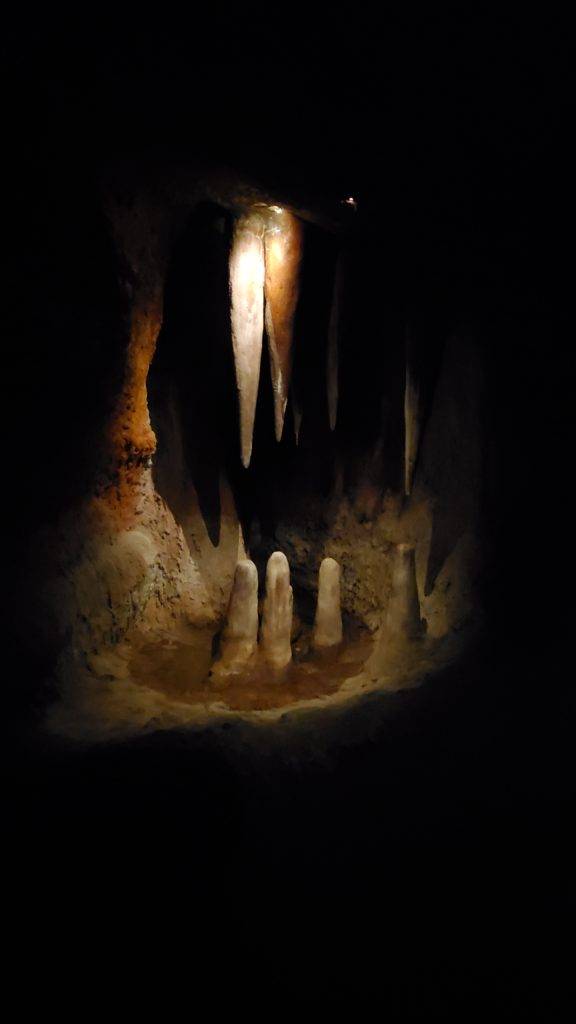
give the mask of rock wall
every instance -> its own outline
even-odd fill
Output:
[[[196,188],[189,186],[185,205],[168,191],[153,187],[124,189],[115,182],[104,189],[103,204],[115,250],[115,269],[119,295],[116,350],[108,375],[101,421],[95,425],[89,458],[83,467],[66,467],[69,477],[81,474],[82,484],[53,519],[36,529],[30,540],[17,598],[20,630],[53,666],[60,684],[73,684],[78,671],[95,671],[102,651],[136,634],[155,639],[180,626],[217,627],[225,612],[237,559],[245,554],[233,497],[224,477],[220,480],[220,542],[213,544],[182,454],[181,436],[176,411],[172,407],[160,473],[170,502],[157,491],[154,462],[158,442],[150,420],[148,376],[162,325],[164,285],[173,242],[197,202]]]
[[[333,491],[326,502],[304,502],[299,517],[290,507],[290,515],[279,523],[275,536],[290,560],[295,579],[303,588],[314,590],[319,563],[328,555],[342,564],[342,594],[344,611],[361,619],[372,631],[379,627],[390,596],[393,545],[406,542],[415,545],[419,599],[430,637],[441,637],[478,614],[482,558],[480,523],[483,475],[481,408],[483,381],[481,347],[471,335],[454,335],[448,338],[428,420],[425,424],[412,494],[404,500],[400,490],[385,489],[379,482],[384,475],[381,452],[367,462],[367,470],[347,492],[343,486],[342,477],[336,470]]]
[[[482,485],[480,404],[482,391],[480,347],[469,335],[453,335],[445,344],[442,366],[421,428],[411,495],[404,497],[402,479],[392,485],[389,459],[401,466],[397,432],[392,434],[393,456],[383,437],[347,450],[347,421],[333,433],[316,394],[314,373],[310,373],[301,447],[296,447],[285,429],[281,446],[274,439],[274,420],[260,400],[254,463],[247,475],[239,466],[229,475],[229,448],[237,464],[238,438],[223,442],[238,414],[222,383],[230,340],[228,295],[219,292],[218,275],[227,265],[227,239],[211,213],[193,224],[200,240],[195,252],[185,252],[180,287],[190,291],[204,263],[214,260],[193,297],[213,288],[199,323],[193,305],[184,335],[163,328],[166,287],[175,248],[205,193],[233,208],[238,195],[221,183],[202,189],[198,180],[184,185],[175,173],[167,182],[129,188],[106,186],[104,204],[114,245],[121,314],[117,325],[118,345],[109,378],[105,414],[94,435],[90,464],[83,468],[84,485],[52,523],[43,526],[32,540],[22,599],[28,606],[21,620],[58,660],[60,678],[72,684],[78,668],[96,673],[103,649],[136,637],[157,641],[180,626],[217,629],[224,619],[238,558],[253,557],[261,569],[271,550],[281,549],[288,558],[295,587],[315,595],[321,559],[332,556],[342,567],[342,609],[377,631],[390,596],[392,553],[396,543],[414,544],[420,604],[430,637],[440,637],[467,622],[476,606],[481,554],[478,515]],[[344,401],[350,366],[358,368],[352,389],[363,386],[362,367],[370,374],[370,394],[383,407],[388,376],[380,383],[369,359],[356,359],[361,330],[354,333],[353,309],[348,314],[352,360],[340,373]],[[306,448],[315,431],[316,463],[332,481],[330,492],[323,491],[306,462]],[[246,528],[270,514],[265,541],[251,536],[252,550],[245,549],[239,508]],[[320,303],[310,316],[306,346],[316,339],[331,306]],[[309,274],[309,295],[316,300],[317,272],[325,255],[323,242]],[[362,302],[366,293],[363,264],[357,274]],[[203,353],[201,361],[181,361],[181,353]],[[353,412],[362,404],[355,391],[349,401]],[[391,398],[392,417],[403,403]],[[262,387],[271,390],[268,374],[262,374]],[[322,347],[312,359],[323,365]],[[275,486],[274,510],[268,498]],[[372,325],[368,309],[364,327]]]

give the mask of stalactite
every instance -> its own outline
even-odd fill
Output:
[[[275,552],[269,557],[266,573],[266,587],[261,630],[261,651],[266,661],[275,668],[283,668],[291,661],[292,655],[290,639],[292,626],[293,600],[293,592],[290,583],[290,573],[288,561],[282,552]]]
[[[252,211],[236,219],[230,258],[229,272],[230,284],[232,340],[239,402],[241,459],[245,469],[250,464],[260,369],[264,313],[264,244],[263,240],[264,222],[261,213]]]
[[[421,619],[415,567],[415,550],[412,545],[404,543],[397,545],[393,554],[392,573],[392,589],[378,639],[373,652],[366,665],[366,671],[372,679],[377,679],[398,656],[404,659],[411,645],[424,634],[426,624]]]
[[[301,402],[296,390],[292,387],[292,406],[294,433],[296,446],[300,445],[299,444],[300,433],[303,415],[303,410]]]
[[[325,648],[334,646],[342,642],[342,622],[340,602],[340,590],[341,572],[339,563],[329,556],[322,561],[319,572],[319,581],[317,603],[313,637],[313,645],[317,648]]]
[[[404,406],[405,445],[404,450],[404,492],[406,496],[411,495],[418,452],[420,436],[420,404],[419,383],[415,373],[414,358],[414,342],[412,332],[408,330],[406,336],[406,360]]]
[[[303,230],[300,220],[289,212],[278,207],[272,207],[268,210],[266,231],[264,240],[265,258],[265,322],[269,348],[274,404],[275,435],[278,442],[282,436],[292,368],[292,352],[294,329],[294,318],[299,294],[299,278],[303,244]]]
[[[333,288],[328,334],[327,359],[327,393],[330,431],[334,430],[336,425],[338,409],[339,389],[339,345],[341,326],[343,285],[344,277],[344,259],[343,250],[340,250],[336,264]]]

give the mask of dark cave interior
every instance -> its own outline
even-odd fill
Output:
[[[564,1001],[569,948],[558,940],[573,911],[573,694],[561,662],[572,619],[562,549],[570,543],[569,461],[558,439],[568,438],[572,407],[568,243],[573,214],[568,163],[559,151],[569,113],[562,44],[551,32],[532,37],[494,32],[483,49],[474,25],[434,25],[436,49],[427,47],[428,28],[395,24],[379,47],[367,29],[348,44],[338,28],[332,64],[322,74],[313,61],[313,36],[298,39],[305,59],[296,77],[289,45],[265,71],[276,87],[261,91],[257,120],[234,91],[254,94],[263,68],[236,59],[235,28],[224,18],[218,29],[218,60],[206,61],[170,34],[96,31],[77,48],[62,41],[49,58],[37,27],[6,68],[18,99],[9,117],[8,189],[4,415],[6,503],[7,756],[9,873],[42,933],[71,896],[70,931],[114,932],[117,916],[146,935],[155,912],[167,931],[171,911],[189,919],[227,977],[250,969],[278,990],[287,953],[273,955],[264,936],[299,934],[296,963],[300,984],[390,998],[432,1009],[540,1005],[551,1015]],[[360,673],[391,599],[391,553],[406,540],[415,547],[420,607],[432,652],[414,685],[377,690],[333,714],[326,732],[319,716],[265,728],[244,712],[285,708],[265,670],[226,689],[214,689],[208,673],[220,651],[236,562],[249,556],[258,568],[261,613],[267,560],[278,549],[289,557],[295,609],[288,703],[334,695],[349,673]],[[228,267],[236,222],[262,198],[291,210],[305,231],[294,332],[291,390],[281,442],[275,440],[270,354],[264,331],[251,463],[242,467]],[[310,656],[319,563],[327,554],[340,562],[346,659]],[[330,430],[327,355],[336,268],[344,251],[346,272],[340,310],[337,424]],[[132,719],[127,700],[92,705],[69,702],[77,677],[113,694],[140,673],[151,702]],[[404,495],[406,354],[418,383],[420,437],[412,493]],[[214,721],[192,728],[187,711],[197,699],[218,709]],[[556,55],[557,91],[548,95],[540,85],[545,54]],[[193,701],[183,680],[198,649],[201,667]],[[62,704],[68,710],[49,728],[45,717]],[[263,42],[261,26],[249,26],[254,48]],[[193,106],[194,137],[183,136]],[[352,73],[359,52],[367,66]]]

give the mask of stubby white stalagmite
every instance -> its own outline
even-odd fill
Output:
[[[237,564],[228,613],[227,623],[224,635],[224,651],[230,660],[245,660],[250,657],[256,648],[258,628],[258,579],[257,568],[251,560],[245,559]]]
[[[265,321],[268,340],[274,401],[275,437],[279,442],[282,435],[292,368],[292,351],[294,328],[294,318],[298,299],[300,266],[302,255],[303,228],[299,219],[286,210],[276,207],[269,207],[266,230],[264,238],[265,256]]]
[[[340,590],[341,572],[339,563],[329,556],[322,561],[319,572],[319,582],[317,604],[313,637],[313,645],[317,648],[325,648],[337,645],[342,641],[342,622],[340,602]]]
[[[418,381],[415,373],[413,352],[414,348],[412,334],[408,330],[406,340],[406,367],[404,405],[405,442],[404,459],[404,490],[406,497],[411,494],[420,438],[420,401]]]
[[[243,667],[255,652],[257,644],[258,622],[258,577],[256,565],[246,558],[237,564],[228,612],[226,626],[223,634],[221,656],[214,667],[216,674],[238,671]]]
[[[261,630],[261,651],[266,661],[275,668],[283,668],[291,662],[292,654],[290,640],[292,627],[293,597],[288,560],[282,552],[275,552],[269,557],[266,573],[266,587]]]
[[[232,338],[237,386],[239,395],[241,456],[243,465],[247,468],[250,462],[259,379],[264,319],[264,221],[262,215],[255,210],[238,218],[235,224],[229,266]]]

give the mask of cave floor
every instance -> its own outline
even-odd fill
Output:
[[[211,672],[213,632],[209,630],[196,630],[184,636],[166,637],[155,642],[135,645],[130,662],[130,677],[141,685],[160,692],[177,701],[192,705],[211,705],[216,699],[234,711],[258,711],[276,709],[336,693],[347,678],[358,673],[371,653],[373,641],[367,630],[355,625],[349,632],[345,643],[333,650],[314,653],[310,647],[310,631],[304,631],[295,643],[293,662],[283,670],[274,670],[258,657],[242,672],[221,676]]]
[[[48,709],[45,723],[48,733],[80,743],[98,743],[151,732],[184,728],[208,730],[240,725],[248,730],[294,732],[294,736],[314,732],[316,745],[332,742],[330,733],[340,731],[343,720],[352,716],[359,734],[372,728],[380,696],[415,687],[458,657],[471,641],[471,633],[451,634],[439,640],[425,638],[396,650],[392,648],[374,665],[374,637],[358,623],[348,623],[343,644],[333,651],[320,653],[310,650],[311,629],[305,626],[293,642],[293,661],[284,671],[272,670],[257,655],[252,666],[241,674],[222,676],[216,669],[214,629],[192,629],[183,625],[156,637],[134,636],[89,658],[89,671],[75,672],[71,684]]]

